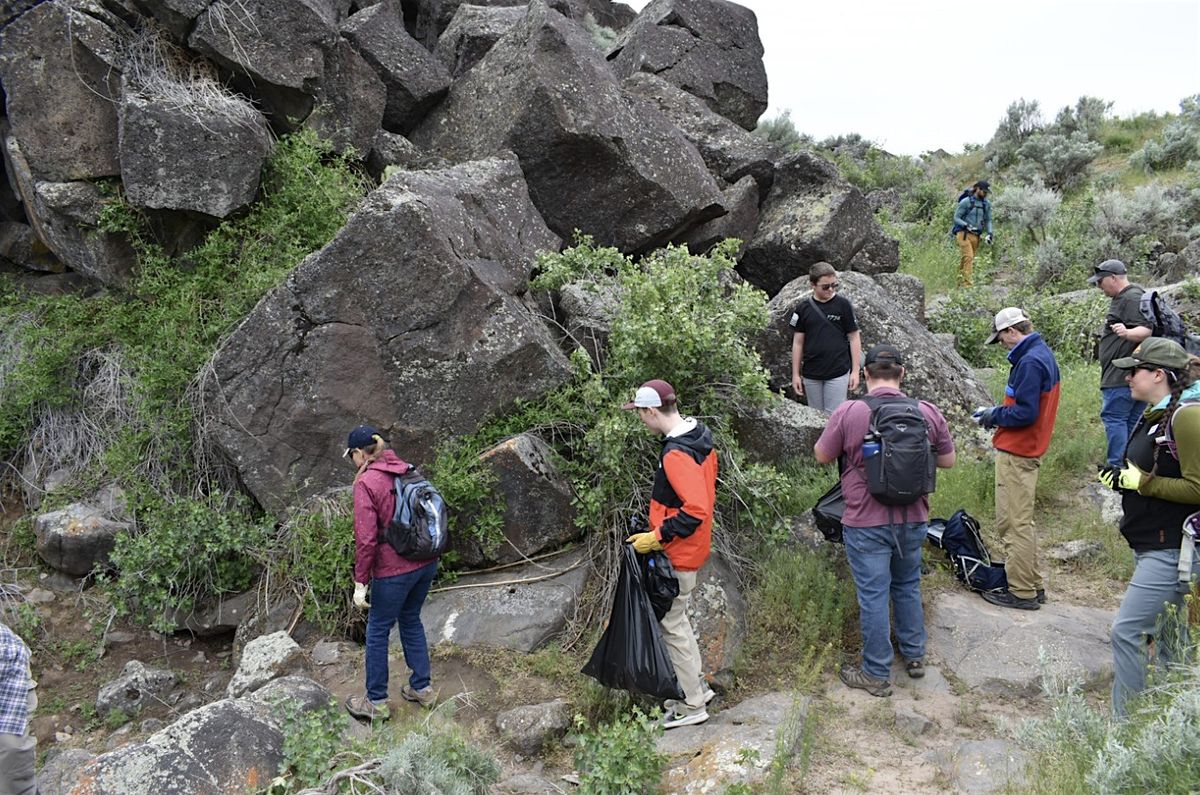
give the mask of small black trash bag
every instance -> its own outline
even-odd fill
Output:
[[[819,500],[812,510],[815,524],[827,541],[834,543],[843,543],[843,526],[842,521],[845,509],[845,502],[840,478]]]
[[[656,619],[660,622],[670,609],[675,599],[679,594],[679,584],[668,556],[663,552],[652,552],[645,555],[637,555],[645,588]]]
[[[608,687],[626,690],[662,699],[684,699],[685,695],[680,687],[640,572],[636,554],[630,544],[622,544],[621,568],[609,622],[591,657],[581,671]]]

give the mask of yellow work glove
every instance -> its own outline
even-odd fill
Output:
[[[640,554],[646,554],[664,549],[654,530],[646,532],[633,534],[626,539],[627,542],[632,544],[635,551]]]
[[[355,584],[353,599],[354,605],[360,609],[365,610],[369,609],[369,604],[367,600],[367,593],[368,585],[364,583],[356,583]]]
[[[1125,468],[1108,467],[1103,468],[1098,475],[1099,482],[1108,487],[1115,490],[1122,490],[1137,491],[1142,483],[1146,473],[1130,462],[1126,462]]]

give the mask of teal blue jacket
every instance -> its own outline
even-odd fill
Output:
[[[964,229],[973,228],[983,231],[987,234],[992,234],[992,220],[991,205],[988,199],[979,199],[972,195],[963,199],[958,203],[954,218],[954,225],[951,233],[956,234]]]

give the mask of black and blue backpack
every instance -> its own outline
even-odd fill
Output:
[[[394,483],[396,502],[394,514],[385,531],[384,538],[400,556],[413,560],[430,560],[445,552],[449,543],[448,510],[445,501],[435,487],[414,467],[410,467],[406,472],[396,477]]]
[[[946,552],[956,577],[971,590],[981,592],[999,592],[1007,590],[1008,585],[1003,563],[993,561],[981,537],[979,522],[961,509],[948,519],[930,519],[927,526],[927,540]]]

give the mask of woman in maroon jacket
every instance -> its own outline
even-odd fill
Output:
[[[355,717],[383,721],[389,717],[388,696],[388,639],[392,626],[398,623],[405,662],[413,673],[400,692],[403,698],[431,708],[437,697],[431,685],[430,659],[420,612],[437,571],[437,560],[412,561],[401,556],[383,539],[383,532],[395,512],[394,480],[412,466],[398,458],[375,429],[369,426],[359,426],[349,434],[345,456],[349,456],[357,468],[353,489],[355,546],[354,601],[359,608],[368,610],[365,663],[365,695],[348,697],[345,708]],[[366,601],[370,584],[370,602]]]

